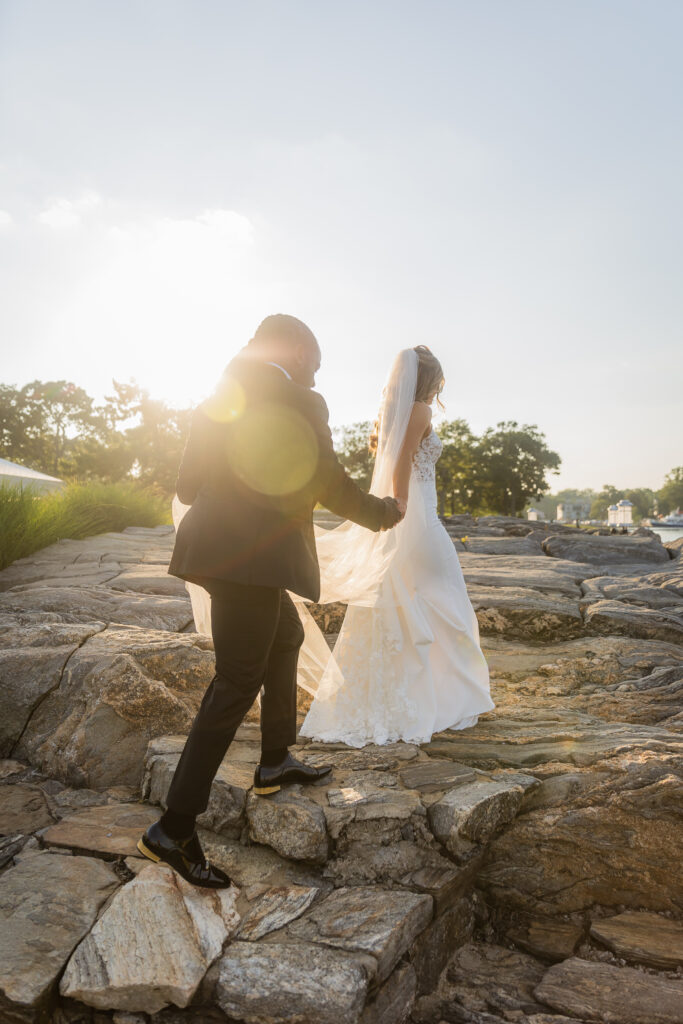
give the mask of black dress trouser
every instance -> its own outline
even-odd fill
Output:
[[[203,579],[202,584],[211,594],[211,624],[216,660],[216,672],[204,695],[170,785],[166,800],[167,807],[177,813],[198,815],[206,809],[213,780],[238,727],[263,686],[261,706],[261,745],[264,750],[292,745],[296,739],[296,700],[298,655],[305,634],[293,600],[284,588],[243,584],[214,579]]]

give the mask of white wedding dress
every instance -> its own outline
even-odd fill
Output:
[[[413,458],[406,515],[392,530],[375,533],[347,520],[332,531],[314,526],[321,579],[321,603],[345,602],[347,609],[335,648],[332,653],[304,598],[290,591],[304,627],[305,639],[299,654],[297,684],[315,697],[300,731],[303,736],[358,747],[401,740],[418,743],[428,742],[435,731],[466,728],[476,724],[478,715],[495,707],[490,695],[488,665],[479,645],[479,629],[455,548],[437,514],[435,468],[443,446],[433,428],[420,444]],[[399,351],[385,384],[379,416],[378,445],[370,492],[378,496],[389,494],[415,398],[418,360],[414,348]],[[210,595],[201,586],[187,582],[197,631],[211,637]],[[174,497],[172,509],[176,529],[188,508]]]
[[[416,743],[429,742],[433,733],[447,728],[462,729],[475,725],[480,714],[495,708],[490,695],[488,665],[480,647],[478,621],[468,596],[460,563],[454,546],[438,516],[434,469],[443,447],[433,428],[420,444],[413,458],[406,518],[395,528],[396,546],[382,580],[379,597],[373,606],[349,605],[332,657],[326,666],[315,698],[300,730],[301,735],[324,741],[343,742],[353,747],[403,740]]]

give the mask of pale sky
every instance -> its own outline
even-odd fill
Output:
[[[537,425],[564,460],[550,487],[661,486],[665,472],[683,463],[681,400],[683,341],[683,4],[678,0],[295,0],[247,3],[230,0],[0,0],[0,381],[20,385],[32,379],[68,378],[100,399],[116,379],[135,378],[156,397],[185,406],[201,400],[265,314],[284,311],[305,319],[319,339],[324,358],[317,382],[336,425],[374,417],[385,374],[397,349],[425,342],[442,359],[447,417],[464,417],[476,433],[506,418]]]

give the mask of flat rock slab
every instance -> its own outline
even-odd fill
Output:
[[[683,981],[646,974],[633,968],[616,966],[572,957],[548,970],[534,990],[535,997],[560,1012],[578,1017],[585,1021],[606,1021],[612,1024],[681,1024],[683,1002]]]
[[[475,779],[477,774],[471,767],[453,762],[438,760],[428,760],[401,769],[400,776],[403,785],[412,790],[416,790],[422,793],[430,793],[447,790]]]
[[[143,563],[126,569],[118,575],[110,579],[109,586],[113,590],[130,591],[139,593],[156,594],[171,597],[187,598],[188,592],[183,580],[168,574],[168,562],[164,565],[152,565]]]
[[[237,934],[241,940],[255,941],[270,933],[283,927],[301,916],[308,908],[320,891],[318,887],[290,885],[270,887],[257,901],[255,905],[243,919]]]
[[[18,833],[30,833],[52,824],[54,819],[50,813],[46,797],[39,787],[19,783],[0,786],[0,835],[9,836]]]
[[[470,599],[476,612],[480,630],[483,635],[499,635],[514,639],[523,639],[533,643],[538,643],[580,636],[583,631],[583,620],[580,612],[578,599],[572,600],[562,595],[556,595],[518,586],[492,587],[475,585],[468,588]]]
[[[60,614],[65,622],[83,622],[102,621],[108,623],[127,624],[176,632],[180,631],[192,621],[192,613],[189,599],[173,598],[156,595],[143,595],[126,592],[118,592],[106,587],[83,587],[75,588],[47,586],[20,591],[9,591],[0,595],[0,612],[48,611]]]
[[[358,771],[362,770],[393,771],[403,762],[411,761],[418,756],[419,748],[415,745],[401,742],[388,744],[381,746],[370,744],[360,749],[350,748],[342,744],[320,744],[315,742],[306,745],[300,760],[317,767],[330,765],[337,771]]]
[[[618,955],[626,959],[655,967],[673,969],[683,965],[683,923],[647,911],[630,911],[611,917],[592,921],[590,934]]]
[[[591,715],[560,709],[533,709],[529,710],[505,709],[495,718],[480,720],[476,726],[459,735],[444,733],[437,734],[422,748],[428,753],[466,763],[485,770],[507,767],[528,769],[553,762],[582,766],[591,765],[604,758],[639,749],[665,749],[680,751],[680,738],[665,729],[637,724],[607,722]]]
[[[142,856],[137,849],[137,841],[149,825],[159,817],[159,810],[146,804],[116,803],[89,807],[65,817],[44,832],[42,838],[47,845],[87,850],[113,856]]]
[[[430,896],[379,889],[344,887],[336,890],[310,910],[307,915],[288,927],[288,933],[293,937],[356,952],[368,953],[377,960],[378,981],[384,980],[416,937],[432,920],[433,902]]]
[[[557,535],[544,538],[542,545],[543,549],[547,555],[583,562],[617,564],[622,563],[655,563],[668,562],[670,556],[658,538],[645,537],[605,536],[584,534],[578,537]]]
[[[33,851],[0,876],[0,992],[7,1011],[15,1011],[18,1020],[22,1013],[28,1017],[46,1005],[55,982],[74,947],[90,929],[102,904],[120,883],[112,869],[102,861],[92,857],[62,856]]]
[[[263,797],[250,793],[246,808],[250,836],[256,842],[263,843],[271,847],[284,857],[321,864],[327,860],[329,849],[329,841],[324,813],[321,807],[303,794],[301,786],[288,786],[271,796]]]
[[[614,600],[600,600],[588,604],[585,608],[584,617],[587,632],[598,634],[622,634],[630,637],[662,641],[675,644],[683,644],[683,613],[649,608]]]
[[[462,535],[467,539],[461,540],[466,551],[476,553],[498,555],[519,555],[544,557],[545,553],[542,548],[540,540],[529,535],[525,537],[489,536],[475,536],[467,534]]]
[[[166,864],[150,864],[119,891],[69,960],[59,986],[60,994],[100,1009],[115,1009],[154,1014],[167,1005],[187,1006],[211,963],[220,955],[224,941],[237,929],[239,918],[235,905],[239,891],[233,885],[226,889],[205,890],[188,883]]]
[[[584,930],[581,926],[573,922],[550,917],[525,919],[521,915],[515,914],[515,925],[507,930],[506,937],[528,953],[547,961],[562,961],[572,956],[583,936]]]
[[[353,955],[308,942],[258,944],[236,941],[230,945],[217,966],[213,999],[230,1019],[254,1024],[356,1024],[363,1009],[374,964],[372,958],[358,954]]]

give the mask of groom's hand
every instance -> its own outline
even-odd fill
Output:
[[[388,530],[394,527],[402,519],[404,514],[401,510],[398,503],[394,497],[386,497],[383,499],[385,506],[385,511],[384,520],[380,530]]]

